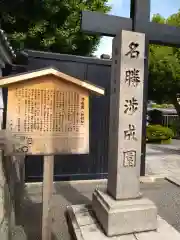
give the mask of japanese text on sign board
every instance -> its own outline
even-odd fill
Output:
[[[8,97],[13,97],[16,108],[10,111],[14,112],[8,115],[8,128],[16,139],[19,139],[19,143],[14,144],[13,152],[22,152],[36,154],[35,152],[46,153],[62,153],[60,152],[67,153],[83,151],[83,147],[88,144],[87,125],[88,127],[88,116],[85,116],[85,111],[87,114],[87,96],[75,91],[70,90],[41,88],[33,88],[19,87],[11,91]]]
[[[79,126],[84,124],[84,98],[80,98],[78,93],[74,92],[67,92],[55,90],[33,89],[20,88],[16,90],[16,94],[18,105],[17,114],[19,115],[17,121],[18,132],[31,132],[35,130],[39,130],[45,132],[74,132],[72,131],[79,132]],[[25,115],[23,123],[20,118],[20,115],[22,100],[23,98],[25,103],[24,108]],[[54,99],[57,106],[54,109]],[[79,101],[80,103],[80,113],[79,110]]]

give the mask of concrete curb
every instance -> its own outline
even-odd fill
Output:
[[[169,175],[171,176],[167,176],[165,179],[169,182],[177,186],[178,187],[180,187],[180,178],[178,175],[177,177],[172,175],[173,176]]]
[[[58,181],[53,183],[56,184],[61,184],[63,185],[68,183],[69,184],[74,184],[91,183],[98,183],[96,184],[106,183],[107,181],[107,179],[97,179],[95,180],[85,180],[69,181]],[[162,174],[158,175],[146,176],[140,177],[140,182],[143,183],[151,183],[156,182],[156,181],[165,179],[167,177],[167,173],[165,176],[165,174]],[[38,187],[42,186],[42,182],[33,182],[31,183],[26,183],[25,186],[27,187],[36,186],[40,186]]]
[[[155,175],[149,176],[151,175],[148,176],[140,177],[140,182],[143,183],[152,183],[157,181],[164,180],[167,176],[167,174],[158,174],[160,175]]]

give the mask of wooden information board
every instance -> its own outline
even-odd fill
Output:
[[[62,154],[85,154],[89,152],[89,93],[84,89],[72,84],[67,83],[58,79],[54,76],[45,76],[24,82],[16,83],[9,85],[8,90],[7,119],[7,127],[6,125],[7,132],[11,134],[10,141],[6,150],[8,155],[12,154],[41,155],[39,154],[48,155],[61,153]]]
[[[84,81],[80,80],[51,67],[48,68],[3,78],[0,82],[0,87],[4,87],[8,88],[7,114],[6,127],[4,134],[6,139],[5,150],[6,155],[44,155],[43,185],[42,228],[42,240],[51,240],[52,232],[52,214],[51,209],[53,190],[54,154],[89,154],[89,93],[92,92],[98,95],[104,95],[104,89]]]

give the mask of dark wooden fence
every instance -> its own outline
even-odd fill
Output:
[[[55,156],[55,167],[54,172],[55,176],[55,180],[65,180],[90,179],[103,178],[107,177],[108,157],[108,135],[109,113],[109,94],[110,84],[111,64],[111,60],[104,60],[93,58],[57,54],[44,52],[32,51],[27,51],[29,58],[29,62],[27,66],[27,70],[33,70],[50,66],[57,67],[60,71],[83,80],[87,80],[94,84],[101,86],[106,89],[106,95],[102,97],[91,96],[90,101],[90,155],[79,155]],[[42,157],[30,156],[26,158],[26,181],[35,181],[42,180],[43,164]]]

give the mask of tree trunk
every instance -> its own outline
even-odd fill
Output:
[[[177,97],[174,97],[172,100],[175,108],[179,117],[180,120],[180,105],[177,100]]]

